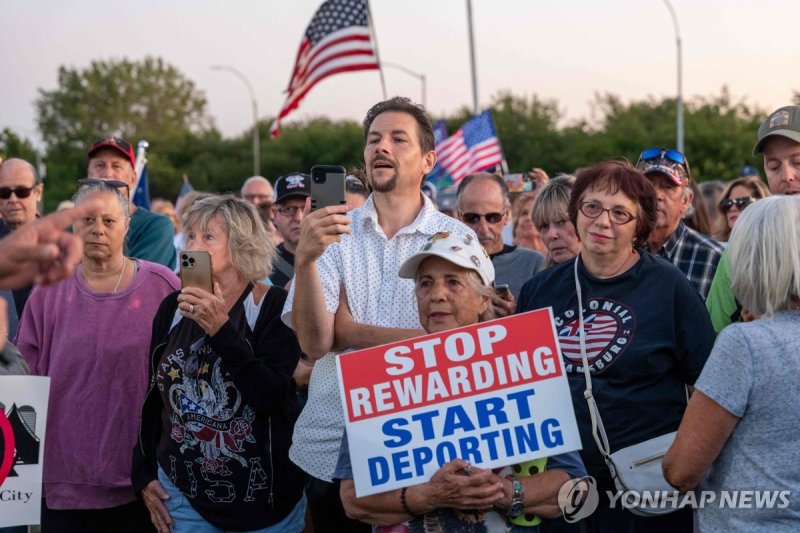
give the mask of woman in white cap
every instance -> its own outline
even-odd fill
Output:
[[[334,478],[341,479],[341,496],[346,512],[353,518],[378,526],[377,531],[383,531],[382,526],[398,526],[406,531],[538,531],[539,517],[556,517],[561,515],[557,500],[559,488],[571,478],[585,476],[585,471],[577,453],[573,452],[537,461],[536,474],[530,475],[526,463],[513,470],[527,474],[510,479],[491,471],[477,468],[460,458],[446,463],[426,483],[361,498],[356,497],[347,438],[345,434]],[[399,271],[400,278],[414,279],[420,322],[427,333],[436,333],[473,324],[494,318],[492,303],[494,271],[490,258],[474,237],[441,232],[432,236],[419,252],[404,262]]]

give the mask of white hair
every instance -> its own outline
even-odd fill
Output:
[[[789,308],[793,299],[800,299],[800,198],[780,195],[763,199],[750,205],[739,217],[732,232],[728,249],[730,262],[732,287],[736,296],[745,308],[758,315],[770,316],[775,313]]]
[[[89,183],[80,185],[78,190],[72,198],[72,202],[76,205],[83,203],[88,196],[98,193],[104,193],[109,194],[115,198],[120,204],[126,224],[130,222],[130,203],[128,199],[121,189],[98,179],[99,180]]]

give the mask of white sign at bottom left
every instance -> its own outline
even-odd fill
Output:
[[[50,383],[50,377],[28,376],[0,376],[0,527],[19,525],[35,525],[40,523],[42,492],[42,469]]]

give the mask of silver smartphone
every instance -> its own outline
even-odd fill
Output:
[[[180,253],[180,274],[182,287],[199,287],[213,294],[211,259],[209,252],[205,251],[185,251]]]

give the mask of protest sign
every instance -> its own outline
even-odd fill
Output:
[[[485,468],[500,467],[580,449],[581,445],[568,384],[553,323],[551,308],[547,308],[338,356],[337,363],[356,492],[359,497],[426,482],[446,462],[459,458]]]
[[[50,377],[16,376],[0,376],[0,526],[33,525],[40,523],[40,517],[42,493],[42,463],[50,381]]]

